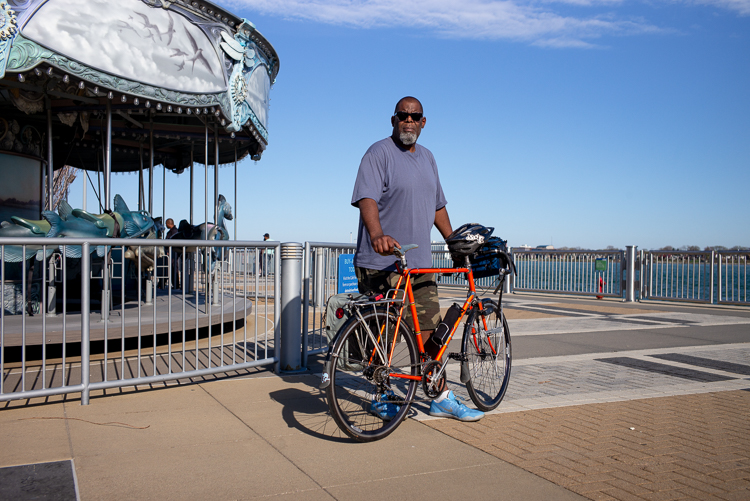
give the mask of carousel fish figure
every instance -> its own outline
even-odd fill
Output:
[[[43,211],[44,220],[32,220],[14,216],[10,217],[12,222],[4,221],[0,223],[0,237],[13,237],[32,238],[37,237],[106,238],[137,238],[147,235],[154,227],[154,221],[147,211],[131,211],[119,193],[114,199],[114,210],[103,214],[93,214],[81,209],[74,209],[63,199],[59,204],[57,212]],[[54,252],[54,248],[47,248],[45,253],[42,245],[27,245],[25,252],[22,246],[6,245],[4,254],[5,262],[19,262],[27,260],[36,255],[36,259],[40,261],[48,257]],[[64,246],[67,258],[81,258],[81,246]],[[106,246],[97,246],[95,250],[100,257],[106,253]],[[63,246],[59,246],[62,253]]]
[[[0,237],[37,238],[47,236],[51,226],[47,220],[34,220],[26,219],[16,216],[11,217],[12,223],[4,220],[0,224]],[[4,261],[13,263],[25,261],[36,255],[37,260],[44,259],[43,245],[26,245],[26,251],[24,256],[23,246],[6,245],[4,251]],[[58,207],[58,214],[61,219],[66,220],[72,216],[73,209],[66,201],[62,200]],[[51,254],[54,250],[48,249],[47,254]]]
[[[109,236],[107,225],[100,221],[99,225],[78,217],[73,217],[63,220],[59,215],[52,211],[43,211],[42,216],[50,223],[50,229],[46,236],[49,238],[59,238],[63,237],[72,238],[107,238]],[[82,258],[82,246],[68,245],[66,246],[60,246],[61,253],[64,249],[65,256],[69,258]],[[97,246],[95,249],[100,258],[105,255],[106,251],[104,246]],[[47,255],[51,255],[52,251],[48,249]]]
[[[120,238],[138,238],[147,233],[154,225],[154,221],[147,211],[131,211],[121,196],[119,194],[114,197],[114,210],[103,214],[93,214],[81,209],[76,209],[72,210],[72,215],[90,222],[98,227],[107,227],[107,237]]]

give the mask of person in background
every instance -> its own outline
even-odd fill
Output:
[[[260,260],[259,267],[259,271],[261,276],[265,276],[264,270],[268,271],[267,270],[267,259],[268,255],[265,248],[262,248],[259,256]],[[269,233],[265,233],[263,236],[263,241],[267,241],[270,237]]]

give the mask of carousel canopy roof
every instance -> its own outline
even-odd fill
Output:
[[[48,129],[48,115],[51,111],[54,168],[67,164],[94,171],[100,168],[107,129],[107,108],[112,112],[112,172],[132,171],[148,165],[152,138],[155,162],[178,172],[190,165],[191,155],[199,163],[214,163],[217,143],[220,164],[249,155],[258,160],[267,144],[269,90],[280,68],[276,51],[249,21],[238,18],[217,6],[205,1],[125,0],[0,0],[0,149],[41,156],[35,151],[22,151],[29,141],[42,143]]]

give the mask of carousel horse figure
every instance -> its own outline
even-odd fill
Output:
[[[224,222],[224,220],[233,220],[233,215],[231,206],[223,195],[219,195],[218,202],[219,203],[217,223],[206,222],[196,226],[192,225],[185,220],[181,220],[178,226],[178,230],[171,238],[175,239],[196,240],[229,240],[229,234]],[[217,255],[222,255],[222,247],[214,247],[211,251],[210,261],[212,272],[216,263]],[[197,247],[186,247],[185,251],[189,253],[196,252]],[[173,248],[177,254],[181,254],[182,250],[180,247]]]

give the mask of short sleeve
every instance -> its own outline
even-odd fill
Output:
[[[361,161],[357,175],[352,196],[351,205],[357,206],[358,202],[364,198],[369,198],[379,203],[385,184],[385,155],[381,147],[379,149],[377,143],[368,149]]]
[[[436,162],[432,153],[427,150],[430,153],[431,163],[433,167],[437,186],[436,187],[436,206],[435,210],[437,211],[441,209],[447,205],[447,201],[444,194],[441,184],[437,166]]]

